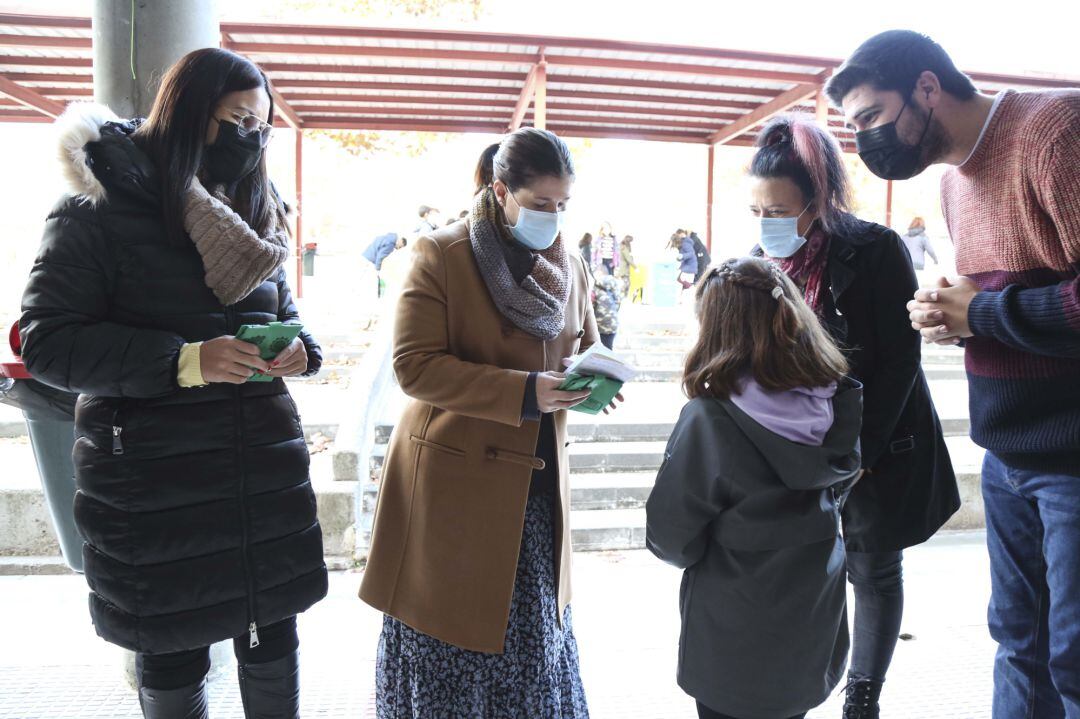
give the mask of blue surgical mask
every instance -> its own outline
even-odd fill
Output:
[[[809,204],[797,217],[788,217],[772,218],[760,217],[761,229],[760,246],[768,257],[781,259],[791,257],[805,245],[806,239],[798,234],[797,227],[798,220],[809,208]]]
[[[564,212],[547,212],[532,210],[523,207],[519,205],[519,214],[517,222],[510,229],[515,238],[524,246],[534,251],[541,251],[546,250],[552,246],[562,229]]]

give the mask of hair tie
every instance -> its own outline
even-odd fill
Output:
[[[774,287],[771,293],[772,299],[779,301],[783,297],[784,293],[782,286],[778,285]]]

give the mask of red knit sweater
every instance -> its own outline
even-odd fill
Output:
[[[973,278],[983,290],[969,308],[969,323],[974,336],[966,343],[966,363],[970,383],[972,439],[1015,466],[1080,475],[1080,90],[1044,92],[1009,92],[1003,97],[972,156],[962,166],[948,170],[942,181],[942,209],[955,246],[959,273]]]

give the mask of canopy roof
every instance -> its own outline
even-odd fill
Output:
[[[565,136],[636,139],[705,144],[748,144],[754,130],[775,114],[795,108],[825,118],[846,149],[853,149],[853,138],[838,113],[824,102],[821,87],[841,61],[831,58],[610,40],[458,31],[413,30],[372,27],[226,22],[221,24],[222,45],[249,57],[267,71],[277,91],[282,124],[301,128],[501,133],[524,124],[538,124]],[[62,111],[64,104],[93,96],[90,18],[0,14],[0,121],[44,122]],[[993,94],[1006,87],[1029,88],[1076,87],[1080,79],[970,72],[980,89]]]

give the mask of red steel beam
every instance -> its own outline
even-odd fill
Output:
[[[20,113],[5,110],[4,112],[0,112],[0,122],[31,123],[46,123],[53,122],[53,118],[39,113]]]
[[[429,83],[349,81],[299,78],[271,78],[277,88],[309,88],[408,91],[435,93],[517,95],[521,89],[517,87]],[[548,74],[549,97],[564,96],[586,99],[608,100],[671,105],[692,105],[752,110],[760,107],[761,103],[719,98],[684,97],[627,93],[573,90],[550,87],[553,75]],[[777,91],[765,90],[762,96],[770,98],[776,97]],[[285,92],[285,96],[292,97],[293,93]],[[698,90],[707,86],[695,85]]]
[[[518,95],[520,88],[516,87],[472,86],[455,85],[436,83],[410,83],[351,81],[320,80],[277,78],[270,78],[276,87],[346,89],[403,91],[485,94],[507,95],[514,96]]]
[[[282,63],[270,61],[259,65],[270,74],[278,72],[329,74],[352,74],[482,79],[518,82],[521,76],[517,73],[447,68],[399,67],[371,67],[358,64],[334,65],[321,65],[310,63]],[[682,82],[641,80],[630,78],[608,77],[583,77],[552,73],[549,68],[548,84],[592,85],[646,89],[653,89],[716,94],[732,94],[771,98],[781,90],[767,88]],[[301,81],[296,79],[274,78],[279,85]],[[337,81],[320,80],[326,87]]]
[[[69,82],[73,84],[79,83],[78,87],[85,87],[92,90],[92,75],[77,75],[42,73],[21,73],[3,72],[6,76],[15,81],[22,82]]]
[[[547,96],[547,62],[542,60],[537,66],[537,72],[536,83],[533,107],[533,126],[542,130],[547,129],[547,119],[548,113]]]
[[[726,143],[742,134],[751,130],[762,122],[813,96],[819,91],[821,86],[817,83],[802,83],[783,93],[773,100],[764,104],[758,109],[745,115],[742,119],[732,123],[709,138],[709,142],[716,144]]]
[[[418,119],[430,119],[452,117],[481,118],[493,121],[505,120],[505,113],[496,110],[454,109],[434,109],[427,107],[419,107],[415,108],[405,107],[374,108],[368,107],[349,107],[314,105],[296,105],[295,110],[305,116],[313,115],[351,117],[385,116]]]
[[[817,81],[817,73],[799,73],[783,71],[686,63],[664,62],[580,56],[553,55],[548,54],[547,58],[548,64],[566,67],[584,67],[684,74],[698,76],[764,80],[779,82],[809,83]]]
[[[381,57],[530,64],[535,57],[526,53],[519,53],[431,48],[417,48],[330,44],[235,42],[230,48],[242,54],[341,55],[360,57]],[[817,74],[696,64],[550,54],[545,57],[549,65],[660,72],[705,76],[803,83],[816,81]]]
[[[7,47],[30,47],[64,49],[92,49],[91,37],[70,37],[34,35],[22,35],[0,34],[0,46]]]
[[[690,122],[629,118],[609,119],[590,114],[586,115],[560,115],[551,117],[548,124],[591,124],[621,126],[631,125],[635,127],[668,131],[693,130],[704,132],[714,132],[730,123],[722,121],[712,122]]]
[[[553,84],[571,84],[600,85],[646,89],[652,89],[717,94],[734,94],[772,98],[781,90],[770,88],[750,87],[679,81],[640,80],[632,78],[606,77],[588,76],[590,77],[551,74],[548,81]]]
[[[1080,85],[1080,78],[1054,78],[978,72],[968,72],[967,74],[974,82],[989,82],[997,84],[1014,85],[1020,85],[1028,87],[1055,88],[1074,88]],[[984,89],[983,92],[991,92]]]
[[[613,40],[457,31],[421,30],[335,26],[314,26],[268,23],[230,23],[221,23],[229,33],[255,35],[287,35],[407,40],[508,45],[541,46],[652,54],[658,54],[740,61],[762,62],[819,67],[834,67],[840,65],[840,59],[701,47]]]
[[[893,201],[893,180],[886,180],[886,195],[885,218],[885,227],[892,227]]]
[[[815,97],[815,114],[818,124],[827,128],[829,124],[829,119],[830,111],[828,99],[823,89],[818,91]]]
[[[530,68],[526,76],[524,83],[514,107],[508,127],[509,132],[514,132],[519,128],[529,106],[531,104],[536,93],[539,69],[539,62]]]
[[[12,65],[32,67],[92,67],[93,62],[91,57],[37,57],[10,55],[0,55],[0,65]]]
[[[303,125],[303,121],[296,110],[290,104],[280,93],[277,89],[271,86],[271,93],[273,97],[276,113],[279,113],[289,127],[299,132]]]
[[[86,17],[75,17],[5,13],[0,13],[0,26],[19,26],[73,29],[84,29],[89,30],[92,26],[91,19]]]
[[[760,106],[761,102],[750,102],[712,98],[683,97],[654,95],[645,95],[633,93],[605,92],[572,90],[561,88],[549,90],[549,94],[584,99],[614,100],[616,101],[680,106],[687,105],[693,105],[705,107],[718,107],[736,109],[753,110]],[[775,97],[775,92],[768,97]]]
[[[291,93],[285,93],[291,102],[318,101],[331,101],[339,103],[356,103],[371,104],[375,103],[394,104],[425,104],[475,106],[505,108],[512,109],[515,105],[515,101],[507,99],[473,98],[385,95],[341,93]]]
[[[40,94],[34,90],[21,85],[11,80],[4,75],[0,75],[0,94],[6,95],[17,102],[51,117],[58,117],[65,108],[65,104],[50,99]]]
[[[548,129],[563,136],[586,138],[637,140],[684,143],[703,144],[707,142],[706,135],[699,133],[671,133],[629,129],[598,128],[582,126],[564,125],[553,123],[549,123]]]
[[[596,113],[628,114],[633,115],[660,115],[672,117],[680,117],[700,119],[711,119],[734,120],[741,118],[744,113],[730,112],[682,110],[677,108],[648,108],[602,104],[589,104],[558,102],[553,102],[548,104],[549,111],[576,111]],[[576,94],[568,97],[577,97]]]
[[[482,123],[478,122],[431,121],[417,122],[388,122],[381,120],[346,119],[331,117],[310,116],[305,118],[305,129],[375,130],[384,131],[429,132],[479,133],[502,134],[505,129],[505,122]]]
[[[530,64],[536,59],[533,55],[526,53],[513,53],[490,51],[453,50],[449,49],[367,46],[363,45],[326,45],[314,44],[237,42],[232,45],[231,49],[238,53],[249,54],[281,54],[307,56],[342,55],[360,57],[377,57],[466,61]]]
[[[268,73],[286,72],[293,73],[384,75],[430,77],[443,77],[509,81],[518,82],[522,79],[520,73],[495,71],[458,69],[454,68],[402,67],[367,66],[355,63],[350,64],[324,65],[309,63],[285,62],[272,61],[259,64],[261,68]]]
[[[710,253],[712,252],[713,232],[713,214],[714,192],[714,168],[715,144],[709,144],[708,148],[707,191],[706,222],[706,246]]]
[[[505,116],[501,113],[479,110],[433,110],[429,108],[359,108],[297,105],[295,109],[304,115],[307,124],[309,114],[320,114],[325,120],[334,117],[344,121],[369,117],[376,117],[385,122],[400,121],[404,122],[447,121],[453,119],[468,118],[496,121]],[[666,131],[695,130],[704,132],[715,131],[727,123],[721,122],[687,122],[652,119],[624,119],[616,121],[590,114],[560,114],[549,117],[548,124],[573,125],[582,127],[595,125],[596,129],[603,129],[607,126],[631,126],[635,129]],[[534,119],[533,126],[541,127]],[[527,113],[523,119],[533,113]]]
[[[331,105],[307,105],[312,101],[322,101],[334,104],[341,112],[350,111],[359,108],[372,108],[376,104],[399,105],[433,105],[512,109],[515,105],[514,101],[483,98],[464,98],[421,96],[371,95],[334,93],[288,93],[287,97],[298,112],[310,112],[331,107]],[[734,120],[741,118],[744,113],[730,112],[684,110],[676,108],[654,108],[598,104],[574,103],[557,101],[548,103],[549,114],[567,112],[606,113],[624,115],[662,115],[668,117],[683,117],[697,119],[711,119]],[[382,112],[391,112],[394,108],[383,108]],[[408,108],[416,111],[422,108]],[[340,103],[358,103],[346,105]]]
[[[93,95],[93,89],[90,87],[45,87],[39,86],[31,89],[44,96],[51,97],[59,96],[64,97],[81,97]],[[8,79],[17,80],[12,74],[4,74]]]

